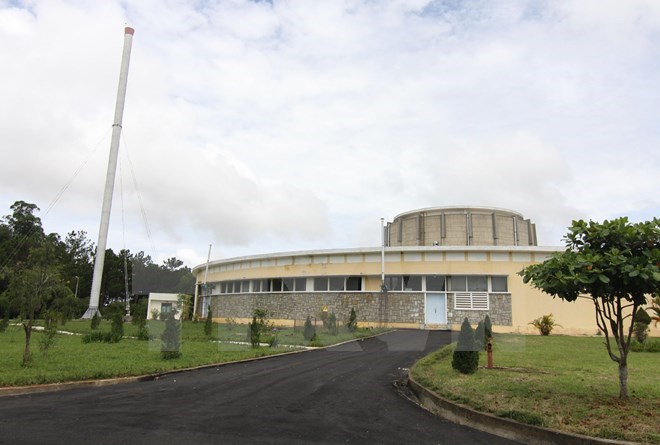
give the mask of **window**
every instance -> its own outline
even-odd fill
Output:
[[[252,283],[252,292],[259,293],[257,292],[261,292],[261,280],[253,280]]]
[[[161,303],[161,314],[167,314],[172,312],[172,303]]]
[[[295,279],[294,280],[294,287],[296,292],[302,292],[306,291],[306,278],[297,278]]]
[[[328,278],[326,277],[315,277],[314,280],[314,291],[327,291],[328,289]]]
[[[451,292],[452,291],[466,291],[467,289],[466,284],[467,280],[467,276],[463,275],[456,275],[454,276],[450,276],[449,283]]]
[[[422,276],[418,275],[413,275],[411,276],[403,276],[403,291],[422,291]]]
[[[271,291],[274,292],[281,292],[282,290],[282,279],[276,278],[275,278],[271,280],[272,285],[271,286]]]
[[[401,291],[402,287],[401,276],[386,276],[385,279],[385,285],[388,291]]]
[[[358,276],[349,276],[346,280],[346,290],[349,291],[360,291],[361,289],[362,282],[362,278]]]
[[[282,281],[282,291],[285,292],[292,292],[294,289],[294,279],[292,278],[284,278],[280,281]]]
[[[243,293],[247,293],[250,291],[249,288],[250,282],[245,280],[240,282],[241,288],[241,292]]]
[[[332,291],[343,291],[344,289],[344,277],[330,277],[329,282],[329,290]]]
[[[428,275],[430,276],[426,276],[426,291],[437,291],[442,292],[446,291],[445,276],[441,275],[432,275],[434,276]]]
[[[470,292],[488,292],[488,277],[484,275],[475,275],[473,276],[467,276],[467,290]]]
[[[492,292],[508,292],[507,277],[508,276],[492,276],[491,279],[491,286]]]

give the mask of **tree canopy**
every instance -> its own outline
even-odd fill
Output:
[[[660,219],[632,224],[626,217],[600,223],[596,222],[574,221],[566,237],[566,250],[555,254],[543,263],[531,265],[520,272],[525,283],[529,283],[546,293],[570,302],[582,297],[591,299],[594,303],[597,325],[605,335],[607,350],[611,359],[619,364],[620,388],[620,398],[627,398],[627,359],[632,331],[632,316],[660,287]]]

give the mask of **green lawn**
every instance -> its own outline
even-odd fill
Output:
[[[608,357],[603,338],[593,337],[496,335],[494,346],[494,365],[503,369],[488,370],[480,368],[475,375],[462,375],[451,368],[452,346],[437,351],[421,360],[412,368],[412,375],[418,382],[442,396],[485,412],[558,429],[605,438],[660,444],[660,381],[658,377],[659,353],[629,353],[629,401],[623,402],[618,399],[618,366]],[[486,365],[486,356],[484,352],[480,356],[480,365]]]
[[[72,381],[148,374],[201,365],[226,362],[292,351],[287,347],[251,349],[248,345],[229,344],[223,341],[246,341],[247,325],[233,325],[215,324],[212,338],[208,339],[203,333],[204,323],[183,322],[182,329],[181,357],[173,360],[160,359],[160,341],[141,341],[125,337],[137,335],[137,328],[129,323],[124,324],[125,338],[117,344],[97,343],[83,344],[81,335],[76,336],[57,334],[54,346],[45,353],[39,350],[39,341],[44,335],[40,332],[33,332],[31,345],[32,357],[31,365],[27,368],[20,367],[24,344],[24,332],[21,326],[10,326],[4,333],[0,333],[0,387]],[[356,333],[342,332],[337,336],[329,335],[318,330],[320,344],[330,344],[373,334],[372,330],[360,330]],[[301,333],[288,329],[277,331],[281,344],[306,345]],[[90,321],[71,321],[62,326],[58,326],[59,330],[83,334],[90,332]],[[148,321],[153,331],[162,330],[162,322]],[[110,322],[103,320],[99,331],[110,331]]]

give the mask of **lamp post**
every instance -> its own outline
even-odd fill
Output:
[[[386,290],[385,283],[385,241],[384,222],[384,218],[380,217],[381,225],[381,290],[384,291]]]

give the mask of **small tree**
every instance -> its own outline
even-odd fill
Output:
[[[349,319],[346,326],[347,328],[350,332],[354,332],[357,328],[357,316],[354,308],[351,308]]]
[[[181,342],[181,338],[180,323],[175,319],[176,310],[175,310],[168,313],[165,321],[165,328],[161,336],[162,345],[161,346],[161,357],[167,360],[177,358],[181,356],[180,348]]]
[[[316,330],[311,321],[311,319],[309,315],[305,321],[303,335],[305,340],[310,341],[316,334]]]
[[[111,341],[114,343],[120,342],[124,334],[124,330],[123,325],[124,321],[122,312],[117,311],[112,312],[111,337]]]
[[[212,336],[213,327],[212,310],[210,305],[209,304],[207,311],[207,315],[205,320],[204,331],[205,335],[208,337]]]
[[[566,237],[566,250],[555,254],[543,263],[528,266],[520,272],[524,282],[529,283],[544,292],[570,302],[582,297],[591,299],[595,308],[597,326],[605,334],[605,343],[610,358],[619,365],[619,398],[628,399],[628,374],[627,361],[633,330],[632,316],[642,306],[646,304],[647,295],[656,293],[660,284],[660,219],[634,224],[629,223],[626,217],[600,223],[594,222],[574,221]]]
[[[478,366],[479,354],[475,342],[474,333],[470,324],[467,318],[465,318],[462,324],[458,339],[458,342],[453,354],[452,364],[452,368],[455,369],[464,374],[472,374],[477,371]]]
[[[90,325],[91,330],[95,330],[98,329],[99,326],[101,321],[101,317],[99,315],[98,309],[94,314],[91,320]]]
[[[252,321],[249,325],[248,331],[249,335],[249,340],[252,348],[257,348],[260,346],[261,334],[261,330],[256,315],[253,315]]]
[[[57,322],[58,314],[54,312],[50,311],[44,311],[44,320],[45,324],[43,332],[43,336],[39,339],[39,348],[44,354],[54,345],[57,332]]]

